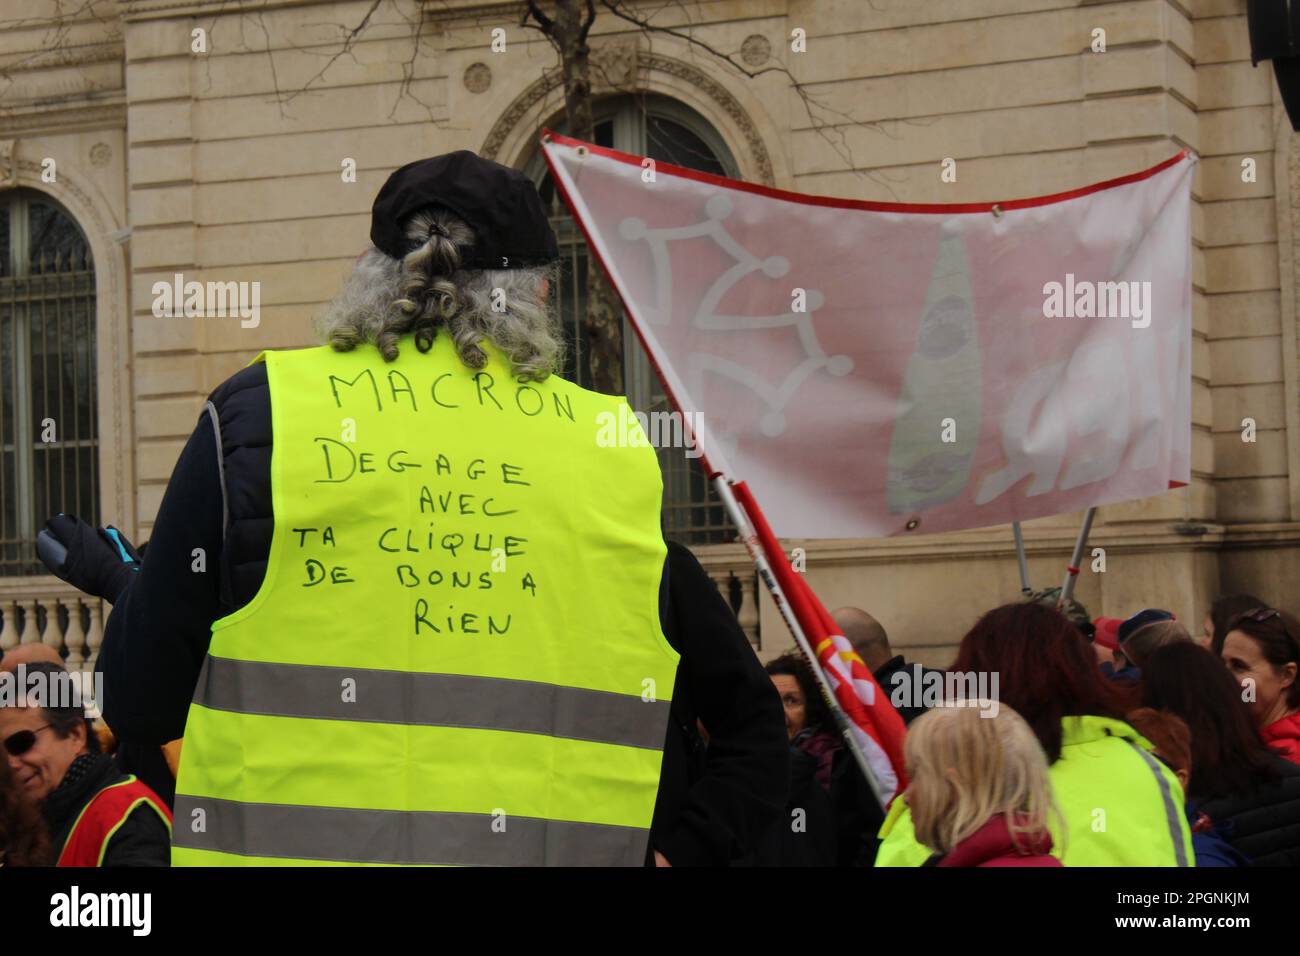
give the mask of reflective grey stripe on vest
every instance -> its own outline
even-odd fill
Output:
[[[522,680],[353,668],[240,661],[207,656],[196,687],[194,702],[210,709],[260,715],[503,730],[660,750],[664,747],[670,702],[645,700],[636,696]],[[354,689],[345,701],[344,688]]]
[[[1132,741],[1125,740],[1138,753],[1155,775],[1159,785],[1168,823],[1175,848],[1177,866],[1184,867],[1191,865],[1188,860],[1185,843],[1182,834],[1182,825],[1185,821],[1184,811],[1172,795],[1167,778],[1161,771],[1161,764],[1148,752]]]
[[[648,839],[647,829],[488,814],[377,810],[252,803],[175,794],[174,847],[218,851],[245,856],[358,863],[440,865],[642,866]],[[191,825],[196,810],[202,810],[203,831],[195,833]]]
[[[222,541],[224,545],[229,523],[229,514],[227,484],[224,468],[225,454],[222,438],[220,421],[218,413],[213,402],[209,401],[204,405],[211,422],[215,439],[218,474],[222,495]]]

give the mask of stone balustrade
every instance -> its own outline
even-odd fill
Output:
[[[756,652],[762,649],[758,596],[759,582],[753,563],[743,548],[737,548],[738,553],[710,553],[700,549],[697,554],[706,571],[724,599],[733,610],[743,631]]]
[[[103,600],[86,595],[53,576],[0,578],[0,649],[7,651],[21,644],[42,643],[60,652],[70,671],[93,672],[102,637],[105,611]]]

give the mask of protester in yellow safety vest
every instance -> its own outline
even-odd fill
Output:
[[[947,681],[963,697],[992,696],[1015,709],[1035,731],[1050,764],[1049,777],[1065,825],[1052,827],[1052,854],[1068,866],[1194,866],[1191,836],[1183,809],[1185,795],[1175,773],[1153,755],[1153,745],[1119,717],[1129,710],[1126,689],[1102,677],[1086,641],[1070,621],[1055,610],[1038,603],[1004,605],[985,614],[964,638]],[[916,840],[905,800],[895,800],[881,830],[876,866],[921,866],[931,853]],[[981,688],[985,692],[961,694],[962,688]]]
[[[661,474],[645,436],[604,427],[631,420],[624,399],[590,392],[561,378],[563,339],[547,290],[557,278],[557,245],[537,190],[523,174],[462,151],[407,165],[389,177],[374,204],[370,247],[318,322],[326,347],[265,353],[214,391],[172,475],[142,566],[109,617],[100,658],[106,719],[123,735],[159,743],[184,735],[175,802],[173,864],[723,864],[745,852],[782,810],[788,767],[781,704],[726,604],[690,552],[661,537]],[[712,738],[707,765],[696,723]]]

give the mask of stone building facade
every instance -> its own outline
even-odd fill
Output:
[[[105,609],[87,604],[29,564],[37,504],[64,511],[68,484],[94,497],[98,520],[147,539],[173,464],[209,391],[263,349],[312,344],[311,319],[367,243],[370,201],[388,173],[410,160],[462,147],[540,175],[536,145],[541,127],[562,125],[563,95],[554,51],[538,32],[520,27],[524,3],[440,0],[105,0],[86,7],[48,0],[0,0],[0,198],[11,265],[0,277],[0,352],[8,350],[0,393],[6,393],[4,572],[0,577],[0,644],[32,639],[68,645],[74,663],[93,657]],[[1193,481],[1187,489],[1100,510],[1090,545],[1106,548],[1106,573],[1083,572],[1077,593],[1094,614],[1122,615],[1151,604],[1170,607],[1197,629],[1214,594],[1243,589],[1297,612],[1290,586],[1300,568],[1300,414],[1296,313],[1300,255],[1300,155],[1267,63],[1251,66],[1244,0],[946,0],[692,0],[674,5],[633,1],[626,6],[733,56],[758,76],[747,76],[679,35],[647,32],[603,12],[592,31],[597,118],[613,146],[693,152],[724,174],[801,192],[907,202],[970,202],[1053,193],[1147,167],[1187,146],[1200,156],[1194,187]],[[908,655],[941,666],[977,613],[1020,593],[1009,528],[1003,527],[903,539],[788,542],[807,549],[807,574],[826,602],[873,609]],[[742,550],[704,522],[696,549],[732,599],[765,659],[791,644],[769,601],[757,593]],[[254,328],[236,318],[183,319],[155,316],[153,286],[181,272],[187,280],[260,282],[260,319]],[[49,395],[93,384],[78,454],[53,467],[34,437]],[[1031,577],[1037,586],[1059,583],[1080,515],[1066,515],[1025,525]],[[69,304],[68,329],[94,326],[81,374],[74,340],[37,352],[31,309],[58,299]],[[644,405],[659,399],[646,367],[629,352],[628,391]],[[39,267],[34,243],[54,221],[51,266]],[[941,160],[957,159],[958,182],[940,181]],[[775,64],[783,64],[817,103],[803,100]],[[1241,441],[1244,418],[1254,419],[1257,441]],[[35,488],[58,470],[62,492]],[[73,370],[51,385],[49,365]],[[801,29],[807,52],[790,50]]]

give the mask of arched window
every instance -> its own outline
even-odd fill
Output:
[[[70,215],[52,199],[34,190],[20,189],[0,194],[0,576],[46,573],[35,554],[35,539],[46,517],[61,512],[74,514],[95,525],[99,523],[95,297],[94,268],[87,240]]]
[[[738,167],[722,139],[704,118],[679,102],[657,95],[648,94],[604,99],[593,105],[595,143],[669,163],[733,178],[738,177]],[[562,260],[562,278],[554,293],[564,324],[569,357],[564,377],[590,388],[591,380],[585,323],[587,272],[591,264],[585,240],[556,189],[540,151],[529,160],[525,171],[537,183],[558,239]],[[658,449],[664,480],[664,534],[690,545],[730,541],[735,536],[725,512],[697,459],[686,459],[682,449]],[[636,334],[623,319],[623,387],[634,410],[649,412],[672,410],[663,387]],[[551,125],[558,131],[565,132],[563,119]]]

